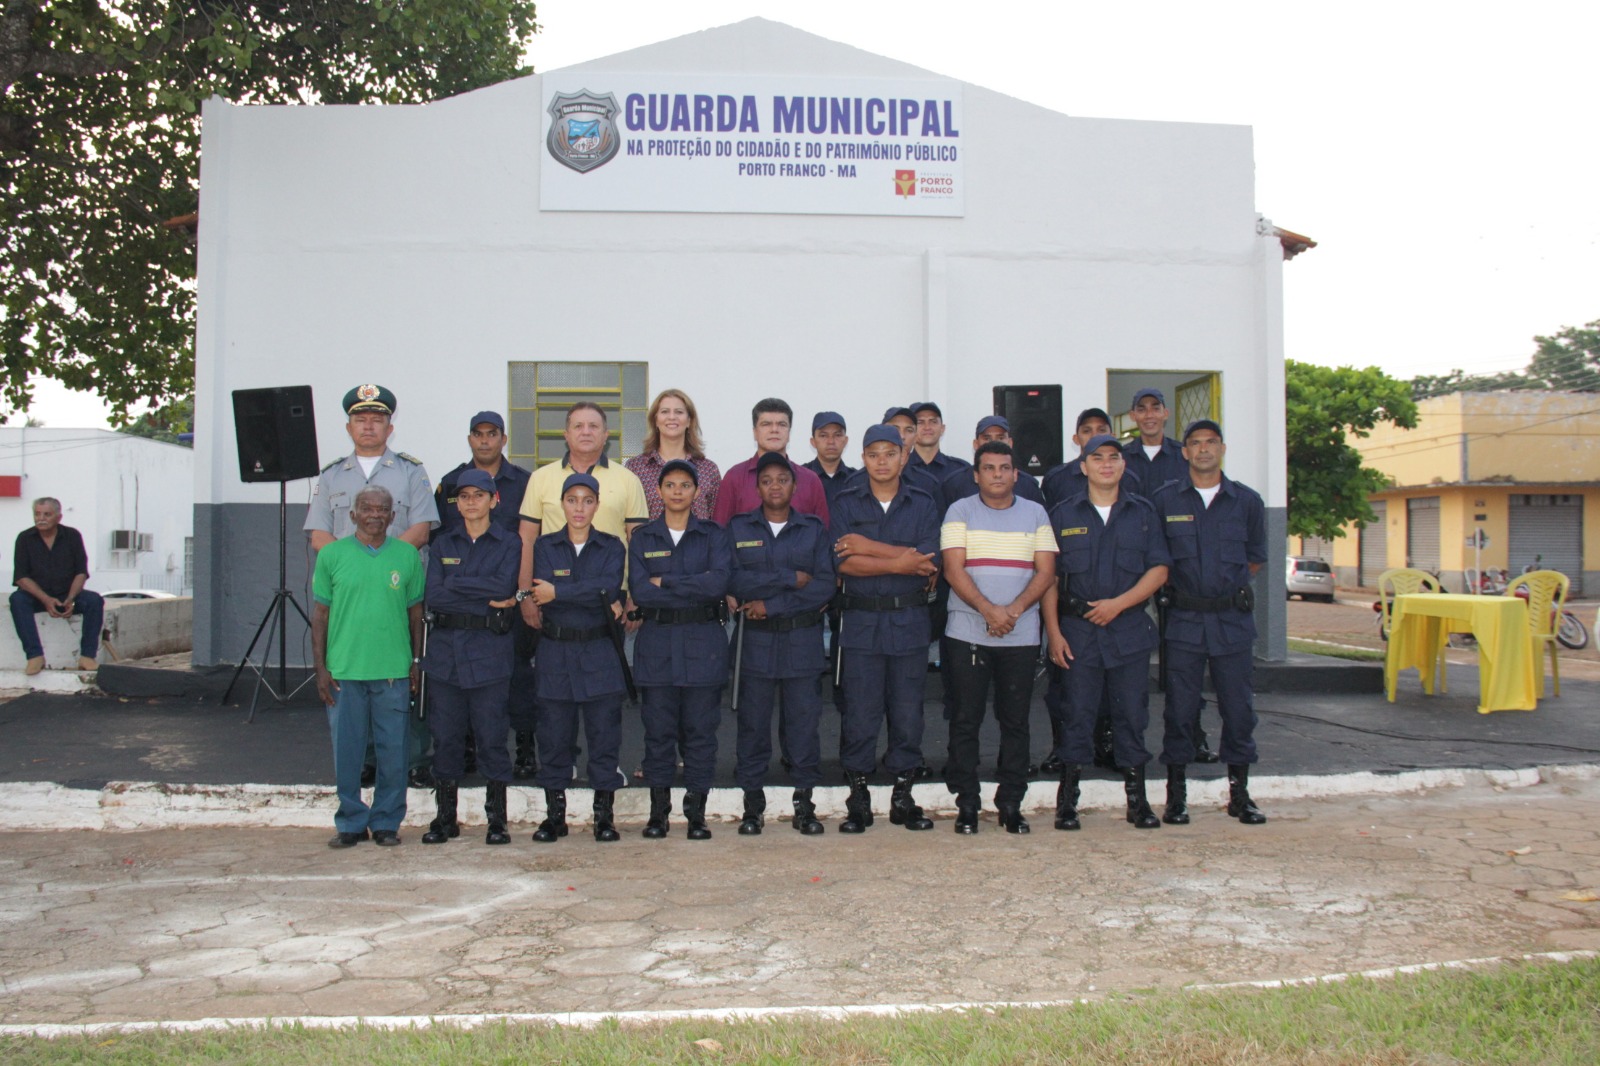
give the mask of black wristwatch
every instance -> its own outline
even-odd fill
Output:
[[[515,594],[514,599],[515,603],[519,605],[526,599],[532,596],[534,591],[531,587],[527,589],[518,589]]]

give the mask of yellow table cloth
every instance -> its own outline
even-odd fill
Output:
[[[1539,685],[1539,662],[1528,626],[1526,602],[1517,597],[1458,594],[1422,593],[1397,596],[1394,601],[1385,668],[1388,701],[1395,700],[1397,676],[1402,669],[1418,669],[1425,693],[1433,694],[1440,652],[1452,632],[1472,632],[1478,643],[1480,678],[1479,714],[1502,710],[1535,710]]]

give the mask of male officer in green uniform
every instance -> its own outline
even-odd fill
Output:
[[[368,383],[350,389],[341,402],[347,417],[346,428],[355,447],[351,454],[324,467],[315,483],[304,526],[314,552],[356,531],[352,511],[357,493],[368,487],[383,487],[393,499],[393,518],[385,533],[425,551],[431,530],[439,525],[439,516],[429,477],[419,458],[389,450],[388,441],[394,430],[392,420],[397,404],[393,392],[382,386]],[[428,735],[425,723],[413,714],[408,727],[410,787],[432,787],[426,756]]]

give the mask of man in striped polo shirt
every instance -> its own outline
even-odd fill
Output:
[[[995,692],[995,715],[1001,734],[995,806],[1002,826],[1011,834],[1030,831],[1019,810],[1026,791],[1030,742],[1029,716],[1034,670],[1040,642],[1039,600],[1054,582],[1057,545],[1043,506],[1015,495],[1017,477],[1011,446],[992,440],[977,448],[973,473],[979,492],[950,505],[941,532],[944,572],[952,590],[946,629],[952,698],[947,785],[957,798],[956,833],[976,833],[981,802],[977,772],[980,730],[992,681]]]

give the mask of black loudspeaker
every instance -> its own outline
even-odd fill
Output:
[[[316,476],[320,472],[311,386],[295,386],[232,391],[240,477],[243,482],[281,482]]]
[[[1017,466],[1038,477],[1064,460],[1062,390],[1060,385],[1024,385],[1020,386],[996,386],[993,390],[994,413],[1006,418],[1010,426]]]

